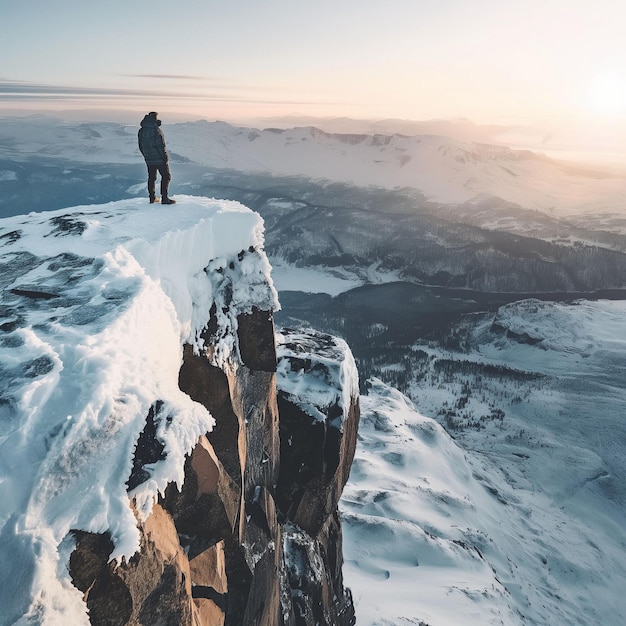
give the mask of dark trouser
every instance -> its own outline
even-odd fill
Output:
[[[161,197],[166,198],[168,197],[168,189],[171,178],[170,168],[168,163],[163,163],[159,164],[147,164],[148,174],[148,190],[151,201],[155,199],[155,187],[157,172],[160,174],[161,178],[160,189],[161,193]]]

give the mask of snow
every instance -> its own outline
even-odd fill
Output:
[[[623,505],[626,501],[626,463],[623,448],[626,437],[626,423],[624,419],[626,362],[626,301],[580,301],[573,304],[525,300],[499,309],[495,318],[501,328],[511,331],[513,335],[490,332],[486,322],[476,328],[473,339],[478,358],[493,362],[505,363],[516,368],[540,373],[548,380],[539,393],[533,393],[523,404],[507,409],[512,424],[525,429],[528,441],[537,439],[550,442],[548,458],[527,468],[527,475],[556,496],[591,513],[599,508],[610,508],[621,500],[618,510],[623,515]],[[533,344],[521,343],[516,337],[533,336]]]
[[[17,176],[16,172],[9,170],[0,170],[0,182],[4,182],[13,181],[17,180]]]
[[[272,277],[275,285],[279,292],[288,291],[298,291],[310,293],[324,293],[334,296],[362,285],[363,281],[344,272],[333,271],[329,268],[296,267],[280,259],[272,259]]]
[[[236,356],[236,317],[255,308],[275,309],[278,305],[263,247],[263,224],[260,216],[237,203],[178,195],[176,207],[151,206],[144,200],[131,200],[7,218],[0,221],[2,263],[0,414],[0,623],[88,623],[80,592],[71,585],[66,568],[73,529],[110,533],[115,546],[111,559],[129,559],[139,547],[139,536],[125,484],[130,474],[134,448],[151,406],[159,406],[157,435],[165,447],[166,459],[145,468],[152,476],[132,491],[140,517],[147,515],[156,496],[170,482],[182,483],[184,458],[202,435],[213,428],[213,416],[177,388],[183,343],[191,343],[197,352],[204,349],[201,333],[214,301],[221,312],[216,360]]]
[[[343,339],[309,329],[283,329],[276,334],[277,354],[277,386],[293,404],[297,405],[308,415],[319,421],[325,421],[330,408],[336,406],[342,410],[341,415],[331,420],[331,425],[341,430],[352,403],[352,399],[359,396],[359,379],[356,364],[350,348]]]
[[[626,574],[626,467],[624,459],[626,390],[623,383],[626,372],[626,303],[622,301],[581,301],[571,304],[525,300],[501,307],[496,314],[477,317],[468,338],[469,352],[456,353],[419,344],[414,347],[429,354],[427,365],[408,386],[412,402],[376,380],[361,401],[362,416],[355,464],[341,504],[345,522],[346,584],[353,586],[359,624],[414,623],[418,618],[429,624],[626,624],[626,602],[622,589]],[[454,407],[468,392],[462,388],[470,388],[469,401],[462,410],[478,418],[491,412],[494,405],[507,414],[502,420],[488,420],[478,428],[452,429],[452,440],[432,418],[443,407]],[[508,373],[527,373],[537,378],[514,376],[490,379],[481,372],[432,375],[437,361],[442,359],[508,368]],[[420,567],[407,568],[394,545],[414,545]],[[461,541],[468,549],[456,554]],[[477,568],[483,560],[489,569]],[[386,578],[376,583],[375,574]]]
[[[173,160],[189,160],[205,167],[271,174],[277,176],[303,176],[314,179],[391,189],[406,188],[418,191],[431,201],[453,204],[476,203],[492,198],[556,216],[606,212],[623,214],[626,197],[626,177],[612,172],[586,170],[552,160],[540,154],[435,135],[352,135],[330,134],[310,126],[285,130],[241,128],[224,123],[200,121],[191,123],[169,124],[164,120],[164,131]],[[3,155],[15,161],[33,156],[67,159],[83,163],[137,163],[136,127],[110,123],[73,123],[45,117],[15,118],[2,118]]]
[[[526,335],[536,344],[546,351],[565,352],[587,356],[598,350],[609,350],[618,352],[626,347],[626,301],[590,301],[580,300],[572,305],[528,299],[500,307],[494,322],[514,335]],[[497,347],[504,349],[512,344],[505,342],[500,342]],[[537,353],[533,350],[533,364],[536,365]]]
[[[374,378],[367,396],[361,396],[362,416],[355,462],[341,502],[344,535],[345,581],[353,590],[359,626],[425,623],[440,626],[503,624],[624,624],[626,609],[622,589],[626,574],[626,530],[620,517],[598,507],[598,501],[587,494],[574,506],[552,492],[566,481],[578,481],[578,476],[568,477],[562,465],[581,474],[596,460],[587,451],[545,439],[528,460],[513,456],[517,463],[502,458],[506,453],[500,448],[495,455],[459,447],[435,421],[418,413],[408,398]],[[528,465],[549,467],[555,475],[529,476]]]
[[[403,277],[400,271],[392,270],[386,270],[380,267],[380,262],[376,262],[364,268],[357,267],[328,267],[323,265],[302,267],[294,265],[279,257],[271,257],[273,283],[279,292],[290,291],[298,291],[306,293],[323,293],[334,297],[352,289],[368,284],[381,284],[401,281]]]
[[[592,212],[599,206],[608,206],[621,213],[626,194],[626,179],[619,176],[599,176],[594,173],[583,173],[527,151],[515,151],[505,147],[462,141],[448,137],[429,135],[410,137],[399,135],[343,135],[329,134],[312,127],[297,128],[280,131],[244,129],[221,123],[198,122],[193,124],[178,124],[170,127],[168,136],[181,155],[208,166],[288,176],[305,175],[311,178],[367,186],[416,189],[433,201],[456,204],[477,201],[485,197],[495,197],[527,208],[543,210],[551,214],[560,215],[579,212]]]

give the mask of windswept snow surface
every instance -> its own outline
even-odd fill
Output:
[[[152,476],[129,494],[137,499],[139,513],[146,516],[156,495],[170,482],[182,483],[184,458],[202,434],[213,428],[213,416],[177,388],[184,342],[202,350],[201,334],[214,301],[222,315],[218,355],[225,359],[236,347],[236,316],[257,307],[274,310],[278,304],[263,249],[263,219],[238,203],[178,195],[176,207],[150,205],[144,200],[127,200],[99,206],[85,206],[0,220],[0,282],[2,289],[0,316],[0,624],[88,624],[81,593],[71,585],[66,567],[71,545],[67,534],[73,529],[111,533],[115,546],[112,558],[129,558],[138,548],[139,537],[126,486],[131,470],[134,448],[151,406],[157,407],[157,435],[165,447],[166,459],[145,468]]]
[[[478,325],[473,334],[476,358],[491,363],[506,363],[515,369],[540,373],[546,382],[522,403],[502,407],[508,413],[509,435],[517,428],[526,430],[523,437],[510,437],[529,458],[524,469],[526,476],[556,498],[561,505],[578,507],[581,515],[593,520],[597,511],[612,507],[621,519],[622,561],[626,565],[626,301],[581,301],[571,304],[538,301],[530,299],[500,307],[492,323],[486,321]],[[499,452],[507,450],[506,431],[502,435],[489,437],[486,443]],[[469,446],[475,447],[472,434],[468,433]],[[543,448],[536,449],[535,441],[542,441]]]
[[[553,625],[626,624],[626,604],[623,594],[626,571],[626,533],[623,520],[598,507],[597,498],[579,497],[577,507],[568,506],[566,497],[555,497],[554,491],[566,482],[575,483],[593,461],[581,449],[547,440],[515,462],[507,459],[503,447],[491,454],[459,447],[437,422],[418,413],[408,398],[374,378],[368,396],[361,396],[361,422],[355,462],[341,502],[344,534],[345,583],[353,589],[358,626],[420,624],[432,626]],[[533,482],[536,477],[525,472],[534,466],[546,483]],[[569,469],[576,474],[568,479]]]

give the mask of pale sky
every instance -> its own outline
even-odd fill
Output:
[[[626,124],[626,0],[527,0],[518,3],[501,0],[279,0],[109,0],[100,3],[83,0],[0,0],[0,114],[9,110],[93,108],[180,113],[196,118],[238,120],[243,118],[283,115],[347,116],[362,118],[400,118],[416,120],[465,117],[482,124],[569,122],[577,124]]]

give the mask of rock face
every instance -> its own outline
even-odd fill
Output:
[[[343,563],[341,524],[337,504],[348,478],[355,451],[359,419],[358,380],[355,364],[348,346],[341,340],[319,332],[285,331],[278,336],[278,402],[280,417],[280,463],[276,493],[277,505],[290,521],[283,526],[285,556],[297,625],[333,624],[344,625],[355,623],[354,609],[350,592],[343,587],[342,567]]]
[[[238,358],[219,368],[211,358],[211,336],[207,330],[206,354],[196,354],[186,345],[178,382],[181,389],[208,409],[217,421],[214,430],[201,437],[185,464],[185,480],[181,490],[171,483],[146,520],[139,523],[142,549],[126,563],[108,562],[114,546],[108,536],[75,531],[76,548],[70,558],[70,575],[75,586],[83,592],[92,625],[150,624],[250,626],[342,626],[356,623],[350,590],[343,587],[341,524],[337,506],[354,454],[359,416],[358,393],[352,357],[345,343],[325,335],[299,332],[279,335],[278,360],[271,312],[256,310],[238,317]],[[160,407],[153,405],[137,445],[129,489],[147,479],[146,466],[161,459],[163,447],[155,436]]]

